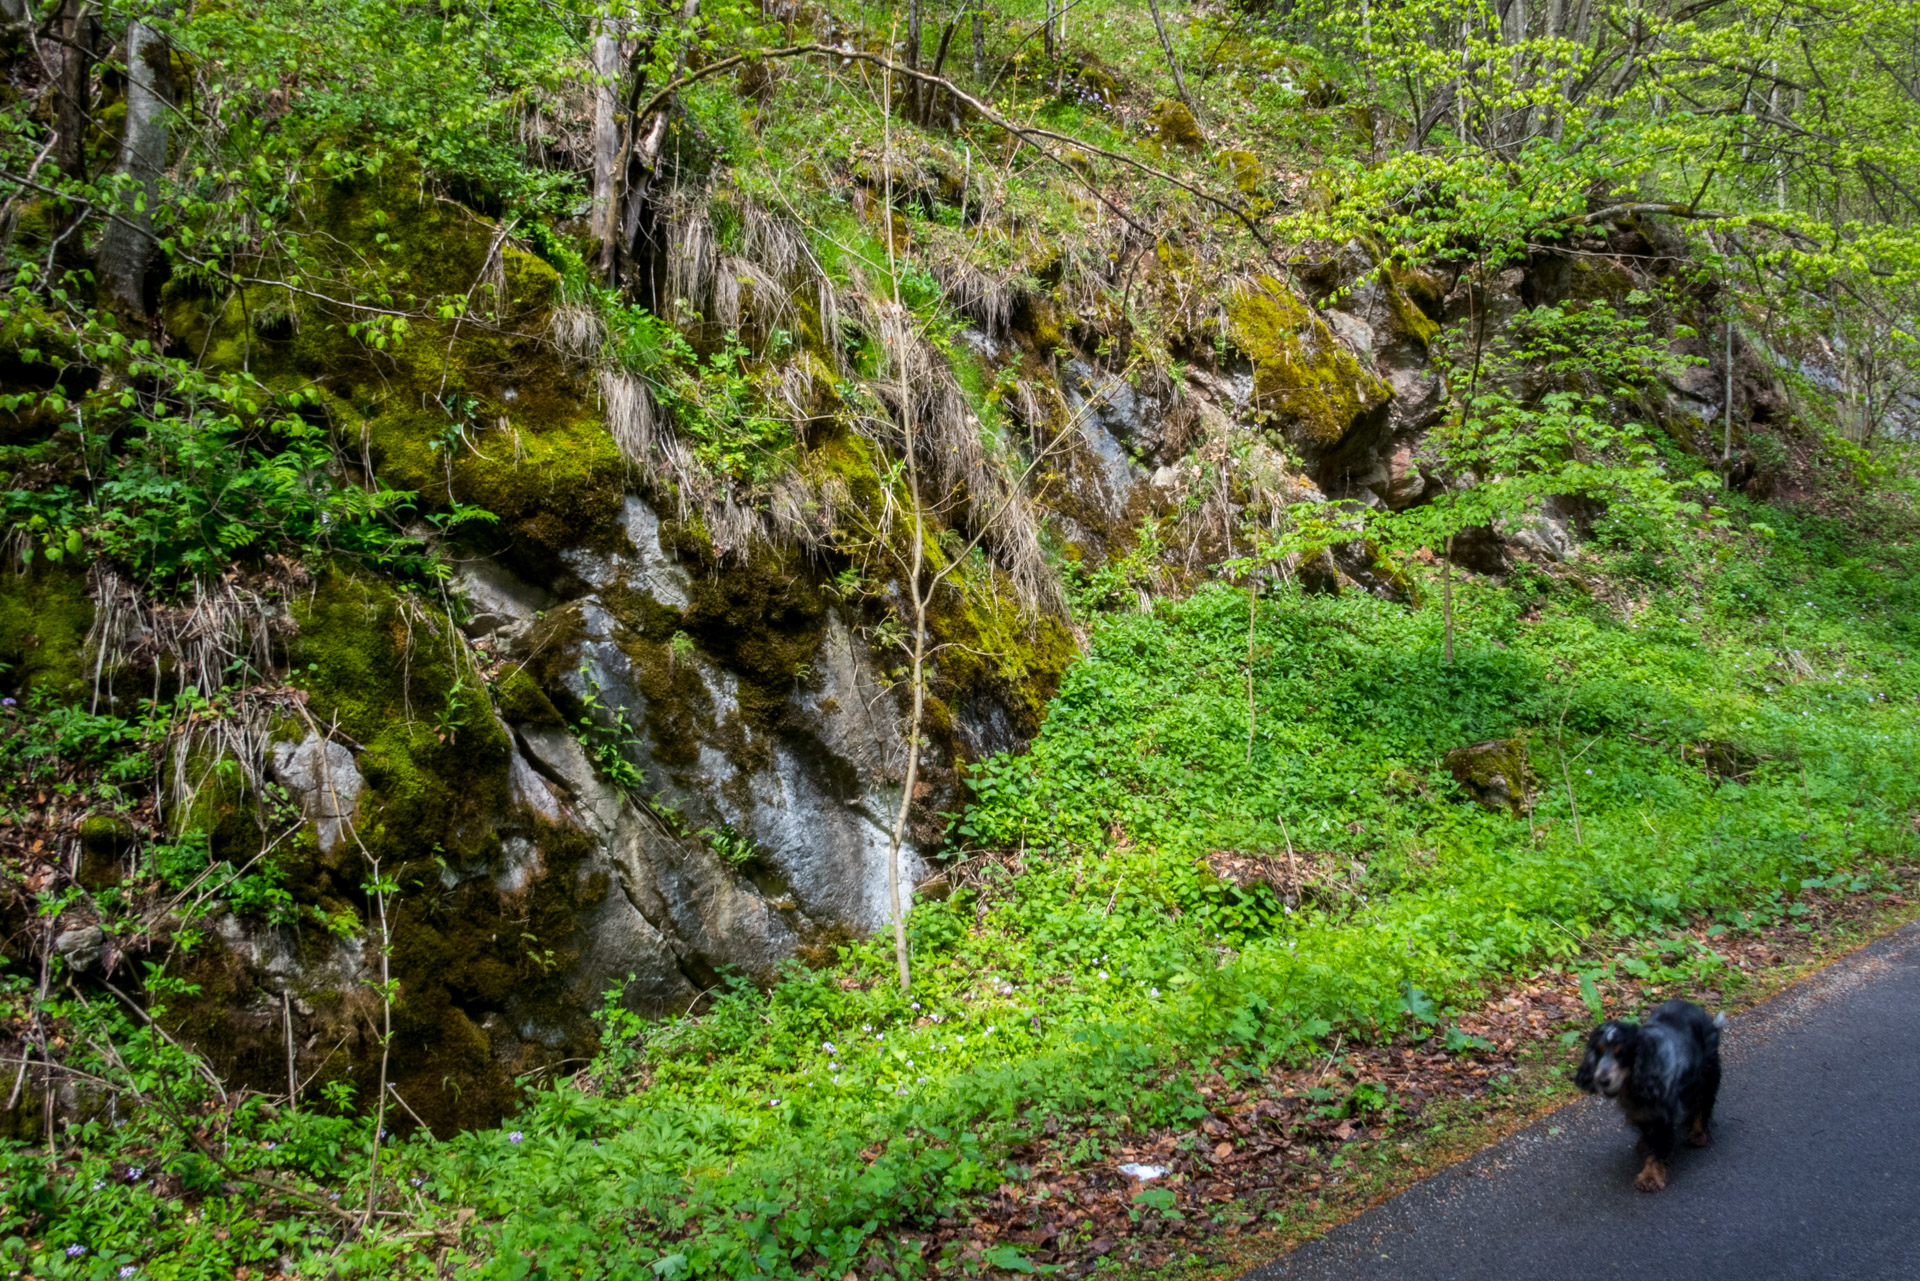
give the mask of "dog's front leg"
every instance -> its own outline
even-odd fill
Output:
[[[1642,1128],[1640,1149],[1645,1153],[1645,1162],[1635,1181],[1636,1189],[1647,1194],[1663,1191],[1667,1182],[1667,1164],[1673,1152],[1676,1135],[1674,1126],[1663,1120]]]

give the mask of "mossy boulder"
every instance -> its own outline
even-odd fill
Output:
[[[1531,770],[1524,736],[1514,736],[1484,741],[1450,751],[1444,758],[1445,766],[1466,793],[1484,808],[1518,817],[1523,813],[1531,795]]]
[[[248,368],[270,382],[314,388],[341,439],[386,485],[418,494],[421,509],[434,514],[462,505],[485,510],[521,552],[545,563],[560,549],[604,539],[618,516],[627,469],[600,416],[591,378],[559,356],[546,330],[560,277],[545,261],[512,245],[485,219],[451,202],[419,201],[414,184],[391,178],[359,184],[317,183],[305,191],[305,216],[329,232],[315,243],[347,297],[359,290],[387,299],[392,311],[426,311],[437,320],[368,313],[262,286],[228,292],[185,277],[169,285],[162,299],[167,323],[215,367]]]
[[[1216,153],[1215,164],[1231,178],[1240,192],[1249,195],[1257,192],[1264,175],[1258,156],[1249,150],[1227,149]]]
[[[1263,276],[1256,287],[1239,292],[1229,306],[1230,337],[1254,364],[1253,410],[1283,429],[1312,464],[1346,456],[1360,427],[1381,424],[1393,390],[1340,343],[1327,323],[1274,279]]]
[[[1153,107],[1150,117],[1155,140],[1164,146],[1171,146],[1190,151],[1200,151],[1206,146],[1206,140],[1191,110],[1183,103],[1172,100],[1162,100]]]
[[[17,699],[32,691],[60,700],[76,699],[87,690],[88,680],[82,652],[94,615],[83,574],[76,568],[38,561],[23,572],[0,569],[0,690]]]
[[[98,813],[87,816],[79,825],[80,855],[75,880],[92,891],[119,885],[124,877],[124,861],[137,836],[132,822],[123,815]]]

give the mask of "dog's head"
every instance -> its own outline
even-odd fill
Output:
[[[1581,1090],[1611,1099],[1619,1097],[1626,1089],[1632,1073],[1634,1057],[1640,1037],[1640,1027],[1631,1023],[1607,1021],[1595,1028],[1588,1038],[1584,1056],[1575,1076],[1575,1083]]]

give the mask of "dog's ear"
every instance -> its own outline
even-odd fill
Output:
[[[1594,1040],[1601,1052],[1611,1054],[1619,1058],[1629,1058],[1639,1039],[1639,1028],[1636,1024],[1608,1021],[1595,1030]]]

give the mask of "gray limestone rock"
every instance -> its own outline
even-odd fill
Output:
[[[54,940],[54,953],[65,961],[70,973],[83,973],[98,968],[106,943],[106,935],[97,924],[62,931]]]
[[[349,748],[325,739],[312,731],[299,744],[276,744],[272,750],[271,769],[274,778],[287,789],[307,819],[314,824],[322,852],[330,852],[347,838],[364,782]]]
[[[509,645],[520,638],[540,612],[552,607],[555,601],[550,593],[521,579],[495,561],[486,559],[472,559],[457,563],[453,581],[458,592],[465,598],[469,613],[463,629],[472,638],[490,637]]]
[[[1547,509],[1502,526],[1500,532],[1505,542],[1525,549],[1554,562],[1564,561],[1573,554],[1576,545],[1569,518],[1557,510],[1557,505],[1550,503]]]

